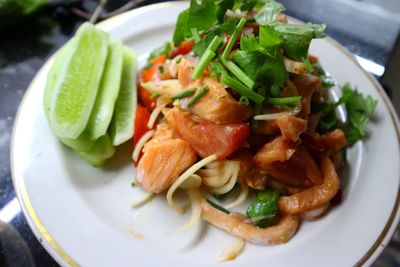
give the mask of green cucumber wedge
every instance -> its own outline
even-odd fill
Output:
[[[98,30],[91,24],[85,23],[80,27],[75,36],[77,44],[70,59],[63,65],[59,73],[51,95],[49,118],[50,126],[54,134],[62,138],[76,138],[82,133],[86,126],[95,102],[107,55],[108,41],[108,35],[102,31]]]
[[[96,167],[98,167],[102,165],[110,158],[114,155],[116,150],[114,146],[113,146],[110,138],[108,134],[101,136],[97,141],[96,139],[95,144],[91,150],[87,152],[78,152],[81,158],[82,158],[88,162],[92,165]]]
[[[108,55],[98,92],[96,98],[95,104],[93,109],[86,129],[89,133],[92,139],[96,139],[102,136],[106,133],[112,118],[116,101],[119,94],[123,59],[123,46],[121,42],[116,40],[111,40],[108,47]]]
[[[135,54],[128,48],[124,46],[123,53],[123,67],[121,79],[121,84],[119,94],[116,103],[112,120],[110,126],[111,139],[114,146],[119,145],[132,138],[134,131],[133,125],[137,102],[137,90],[136,86],[137,64],[137,59]]]
[[[76,139],[60,138],[60,141],[65,145],[69,147],[73,150],[82,158],[94,166],[100,166],[104,164],[106,160],[112,157],[115,153],[115,149],[111,142],[111,140],[108,134],[103,135],[103,136],[96,140],[92,140],[86,130]]]
[[[81,133],[78,137],[74,139],[68,138],[59,138],[62,143],[67,146],[78,152],[82,152],[89,153],[92,149],[96,143],[96,141],[91,139],[91,138],[87,131],[85,129],[85,131]]]
[[[75,48],[77,44],[76,40],[77,39],[73,38],[65,44],[55,55],[51,66],[47,76],[47,79],[43,101],[43,105],[45,114],[49,121],[49,116],[51,105],[51,99],[53,90],[59,73],[65,63],[65,62],[69,61]]]

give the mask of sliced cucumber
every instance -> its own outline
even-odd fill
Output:
[[[54,134],[63,138],[76,138],[82,133],[86,126],[93,108],[107,56],[108,34],[96,29],[90,23],[86,23],[79,28],[75,37],[77,45],[72,54],[70,60],[63,65],[56,80],[51,96],[49,118],[51,128]]]
[[[79,152],[80,157],[87,161],[88,162],[92,165],[97,167],[102,165],[110,158],[114,155],[116,150],[114,146],[113,146],[110,138],[108,134],[101,136],[98,140],[96,140],[95,144],[91,150],[87,152]]]
[[[77,43],[75,38],[73,38],[69,41],[55,54],[54,59],[47,76],[47,80],[45,88],[43,103],[45,115],[49,121],[49,116],[51,105],[51,99],[53,90],[61,69],[66,62],[70,60],[71,57]]]
[[[108,49],[108,55],[98,92],[96,98],[95,104],[93,109],[86,129],[93,140],[96,139],[105,134],[111,121],[116,101],[119,93],[123,59],[123,46],[121,42],[116,40],[111,40]]]
[[[87,131],[85,131],[81,133],[81,135],[77,138],[73,139],[69,138],[59,138],[62,143],[67,146],[78,152],[84,152],[89,153],[96,143],[96,141],[91,139],[90,136]]]
[[[112,120],[110,126],[111,137],[113,145],[117,146],[132,138],[134,129],[133,125],[137,102],[136,76],[137,74],[137,59],[135,54],[128,48],[124,46],[123,53],[123,67],[121,79],[121,84],[119,94],[116,103]]]

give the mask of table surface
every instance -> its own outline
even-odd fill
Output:
[[[56,1],[36,14],[6,29],[1,32],[0,53],[0,266],[59,266],[39,243],[30,229],[17,201],[11,178],[9,155],[10,142],[13,123],[18,106],[25,91],[35,74],[48,58],[63,44],[71,37],[76,29],[84,20],[71,12],[71,4],[76,7],[91,9],[95,6],[95,1],[75,1]],[[395,43],[400,24],[400,3],[396,0],[377,1],[372,0],[362,1],[346,1],[342,0],[320,1],[305,0],[295,6],[295,0],[282,0],[288,9],[288,14],[306,21],[321,22],[326,18],[328,23],[334,23],[337,27],[328,28],[327,33],[338,41],[353,53],[359,56],[363,67],[372,72],[378,79],[381,77]],[[386,39],[385,43],[372,40],[366,35],[362,36],[362,29],[348,30],[350,25],[339,17],[322,16],[327,9],[336,14],[347,14],[351,8],[356,8],[362,12],[375,12],[372,7],[378,3],[385,4],[380,8],[389,12],[383,17],[387,20],[393,19],[395,25],[385,28],[384,32],[377,30]],[[390,244],[373,266],[400,266],[399,243],[399,237],[397,233]],[[112,5],[105,8],[112,9],[129,1],[113,1]],[[145,1],[145,5],[162,1]],[[308,12],[311,4],[314,8],[314,12]],[[363,24],[368,23],[375,18],[372,16]],[[352,6],[352,2],[357,2],[359,6]],[[398,16],[389,17],[394,14]]]

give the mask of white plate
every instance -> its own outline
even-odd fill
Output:
[[[19,109],[14,128],[11,155],[14,184],[25,215],[33,231],[43,245],[60,265],[108,266],[220,266],[216,262],[217,255],[234,238],[212,227],[198,227],[182,233],[176,230],[189,216],[180,216],[167,207],[163,197],[159,197],[149,205],[139,210],[130,209],[130,203],[140,195],[140,189],[129,186],[135,173],[130,158],[130,148],[128,144],[106,167],[98,169],[89,166],[60,144],[49,129],[42,108],[42,97],[47,73],[50,65],[48,61],[35,77],[26,93]],[[224,264],[224,266],[347,266],[371,264],[389,240],[399,218],[399,126],[394,110],[379,84],[361,68],[347,52],[331,39],[313,41],[311,53],[318,55],[323,66],[342,84],[348,81],[358,86],[359,90],[378,99],[376,118],[368,127],[369,138],[348,151],[350,168],[344,179],[344,196],[342,204],[330,211],[328,215],[317,221],[303,223],[295,237],[286,244],[273,247],[263,247],[247,244],[244,253],[234,261]],[[178,13],[188,5],[184,1],[149,6],[132,11],[101,23],[97,25],[138,52],[142,64],[150,51],[171,38]]]

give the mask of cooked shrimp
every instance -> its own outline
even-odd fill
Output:
[[[293,80],[293,84],[295,85],[302,97],[301,102],[301,110],[298,116],[302,118],[307,118],[311,111],[310,106],[311,99],[314,93],[320,91],[321,89],[321,79],[316,76],[309,74],[299,75],[296,79]]]
[[[340,181],[338,177],[333,164],[329,158],[326,157],[321,160],[321,169],[324,177],[323,184],[315,186],[302,192],[295,194],[291,196],[285,196],[280,198],[279,203],[279,208],[283,213],[288,214],[298,215],[308,211],[316,209],[325,205],[335,196],[339,189],[340,185]]]
[[[294,143],[286,140],[281,136],[279,136],[272,141],[264,145],[260,151],[254,156],[254,161],[255,165],[262,169],[267,171],[272,163],[278,161],[286,161],[291,158],[295,151],[294,147]]]
[[[307,128],[307,122],[306,120],[289,115],[284,115],[275,120],[279,128],[284,139],[295,141],[299,140],[300,134],[304,132]]]
[[[289,143],[281,137],[277,137],[274,141],[268,143],[255,155],[254,160],[255,165],[269,174],[273,178],[278,181],[291,186],[306,188],[311,186],[313,184],[320,184],[322,180],[321,174],[315,161],[305,147],[299,146],[294,150],[294,145]]]
[[[345,135],[343,131],[339,129],[336,129],[332,131],[320,136],[319,140],[321,143],[325,148],[326,149],[330,149],[336,152],[341,150],[346,144],[346,139]]]
[[[232,214],[227,214],[211,206],[204,198],[201,203],[202,213],[202,218],[217,227],[231,234],[242,238],[254,244],[267,246],[285,243],[293,236],[297,229],[299,224],[299,220],[297,216],[285,215],[278,224],[264,229],[244,222],[245,217]]]

